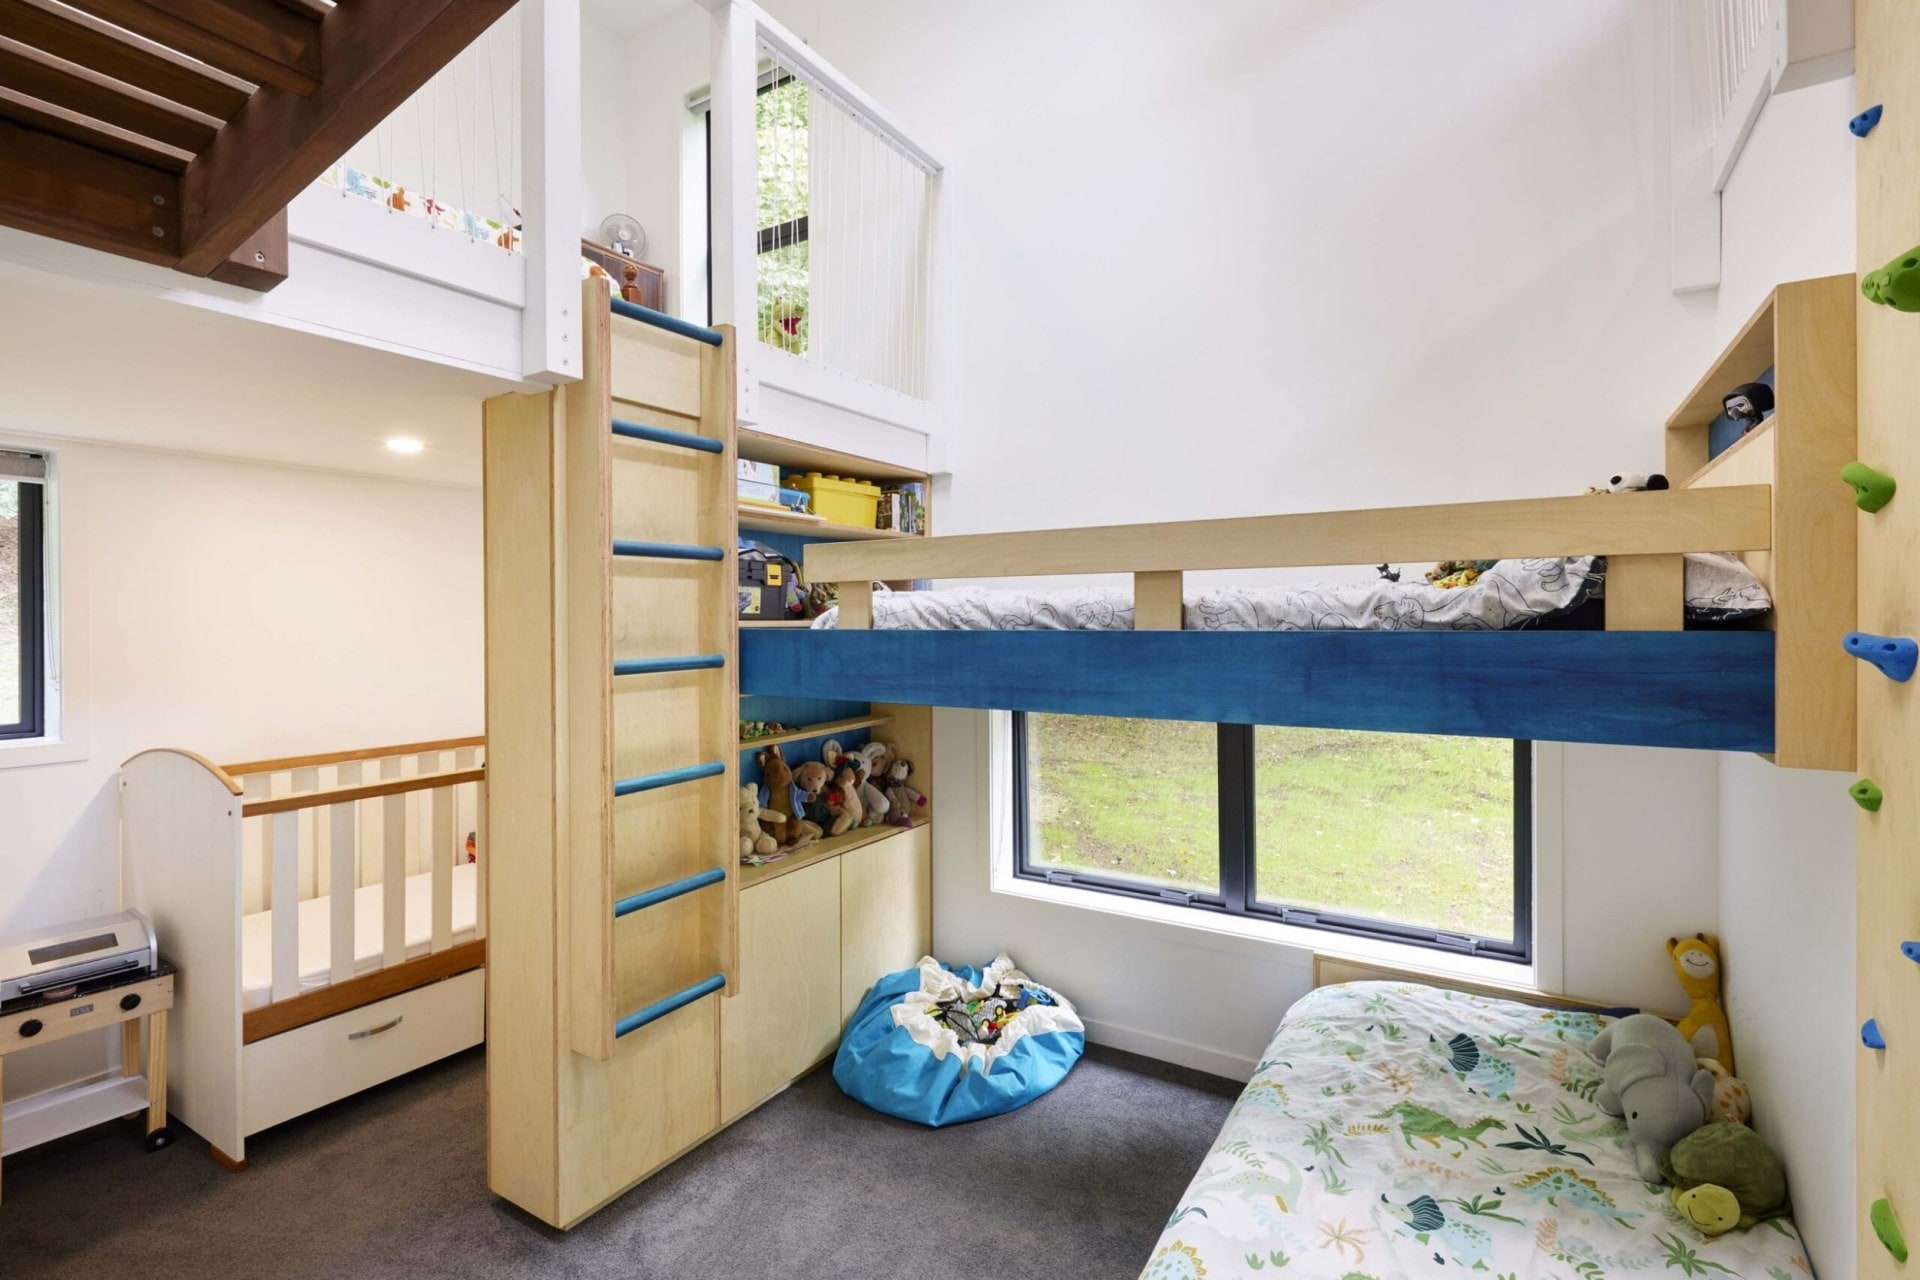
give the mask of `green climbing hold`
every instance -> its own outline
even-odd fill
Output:
[[[1867,778],[1862,778],[1849,788],[1849,794],[1860,808],[1869,812],[1877,812],[1881,807],[1883,800],[1883,793],[1876,783]]]
[[[1870,1222],[1877,1237],[1896,1261],[1903,1263],[1908,1260],[1908,1248],[1888,1200],[1882,1197],[1873,1203],[1870,1210]]]
[[[1920,246],[1898,256],[1883,267],[1865,276],[1861,284],[1862,293],[1869,301],[1905,312],[1920,312]]]
[[[1856,506],[1866,512],[1879,512],[1893,497],[1897,488],[1893,477],[1855,460],[1847,464],[1840,470],[1840,479],[1854,489]]]

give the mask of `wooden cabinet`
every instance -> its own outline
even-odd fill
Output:
[[[721,1108],[723,1124],[737,1118],[836,1050],[841,1028],[841,871],[838,859],[817,863],[740,893],[740,991],[721,1004]]]
[[[885,975],[915,965],[931,949],[931,827],[925,826],[902,832],[898,837],[852,850],[840,858],[840,1019],[843,1025],[876,980]]]
[[[914,965],[930,948],[931,829],[924,825],[911,830],[860,832],[842,852],[769,876],[779,863],[759,869],[761,878],[746,880],[740,894],[740,976],[737,993],[721,1003],[721,1121],[729,1124],[835,1053],[847,1019],[878,977]]]

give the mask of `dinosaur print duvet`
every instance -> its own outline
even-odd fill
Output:
[[[1721,1280],[1804,1280],[1812,1271],[1791,1221],[1783,1217],[1715,1239],[1705,1238],[1673,1210],[1665,1190],[1641,1183],[1625,1145],[1625,1124],[1592,1104],[1601,1071],[1584,1050],[1605,1019],[1412,985],[1368,981],[1313,990],[1291,1008],[1156,1245],[1141,1280],[1392,1280],[1484,1274],[1491,1280],[1623,1280],[1627,1277],[1705,1277]]]

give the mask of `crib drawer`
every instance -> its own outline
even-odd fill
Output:
[[[245,1133],[254,1133],[482,1042],[484,1035],[484,969],[478,969],[243,1046]]]

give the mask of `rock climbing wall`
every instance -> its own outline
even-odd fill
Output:
[[[1862,1034],[1857,1075],[1858,1274],[1866,1278],[1898,1276],[1909,1268],[1882,1239],[1887,1223],[1920,1234],[1920,966],[1903,956],[1900,943],[1920,937],[1920,715],[1915,682],[1896,680],[1864,661],[1857,670],[1859,771],[1882,793],[1877,811],[1862,805],[1858,833],[1858,1018],[1873,1021],[1880,1035]],[[1861,460],[1906,487],[1876,512],[1861,511],[1859,519],[1858,625],[1862,631],[1895,638],[1920,635],[1920,314],[1874,303],[1863,295],[1858,302],[1858,447]],[[1920,7],[1911,0],[1857,0],[1856,22],[1858,110],[1883,105],[1882,118],[1859,140],[1857,174],[1857,261],[1862,277],[1920,245]],[[1882,1231],[1875,1230],[1873,1206],[1883,1199]]]

